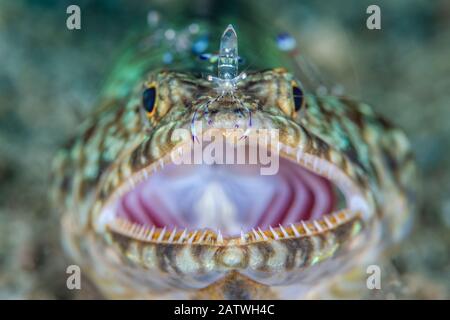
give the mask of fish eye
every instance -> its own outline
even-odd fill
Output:
[[[304,103],[304,96],[303,92],[297,85],[293,85],[292,88],[292,93],[295,111],[297,112],[303,107]]]
[[[156,95],[156,88],[153,86],[150,87],[145,89],[142,96],[142,101],[144,110],[150,115],[154,114],[155,109]]]

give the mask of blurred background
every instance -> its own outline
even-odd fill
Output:
[[[48,185],[51,161],[56,151],[74,132],[77,126],[91,111],[121,45],[134,25],[146,25],[148,10],[157,10],[163,19],[190,22],[185,7],[207,11],[215,7],[208,1],[157,1],[96,0],[91,1],[23,0],[0,0],[0,299],[64,299],[101,297],[84,277],[81,291],[66,289],[66,268],[69,264],[60,247],[58,214],[53,211],[48,200]],[[289,32],[298,40],[298,46],[309,60],[321,70],[321,75],[350,95],[372,104],[377,111],[405,130],[412,143],[422,175],[422,186],[420,210],[413,232],[385,267],[387,276],[382,283],[387,289],[372,297],[392,299],[413,298],[450,298],[450,15],[450,2],[443,0],[430,1],[422,0],[372,1],[358,0],[328,1],[263,1],[254,1],[255,8],[269,18],[258,23],[272,25]],[[66,28],[66,8],[71,4],[80,5],[82,15],[82,29],[71,31]],[[367,7],[376,3],[381,9],[381,30],[366,29]],[[252,21],[254,12],[236,4],[235,13]],[[260,37],[266,36],[262,28]]]

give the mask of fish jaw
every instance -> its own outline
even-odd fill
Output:
[[[82,198],[83,208],[87,208],[87,219],[73,218],[73,228],[67,227],[65,237],[75,247],[85,246],[90,254],[79,254],[78,260],[90,266],[92,276],[100,286],[105,286],[105,293],[114,291],[109,284],[115,278],[116,285],[131,296],[145,292],[157,296],[165,292],[182,293],[191,296],[207,288],[219,289],[225,280],[236,281],[246,279],[260,289],[255,297],[265,290],[278,297],[284,297],[282,288],[291,283],[304,288],[303,293],[313,290],[316,284],[340,275],[351,266],[360,265],[368,256],[374,257],[380,249],[381,237],[391,223],[381,200],[383,194],[390,193],[393,200],[404,199],[394,182],[390,182],[387,188],[374,179],[359,150],[346,149],[339,142],[344,139],[334,133],[330,122],[347,123],[340,117],[343,110],[347,112],[348,103],[341,103],[330,117],[325,119],[318,117],[331,112],[321,107],[314,96],[306,95],[306,111],[294,113],[289,90],[294,78],[281,69],[248,75],[245,81],[258,84],[256,89],[242,82],[236,90],[236,96],[210,104],[208,111],[197,112],[197,119],[207,128],[218,130],[237,130],[236,125],[245,133],[250,125],[256,130],[278,130],[279,143],[272,147],[284,162],[315,175],[315,182],[321,177],[340,190],[346,197],[346,207],[321,215],[319,219],[299,219],[287,225],[254,226],[238,235],[232,233],[226,234],[208,226],[200,228],[173,228],[177,225],[157,226],[141,224],[117,217],[116,203],[122,197],[167,168],[173,163],[172,155],[180,149],[192,150],[196,140],[193,134],[192,122],[196,110],[180,102],[191,99],[194,106],[201,105],[202,97],[218,96],[203,80],[198,80],[198,86],[202,87],[199,98],[192,94],[193,86],[183,88],[183,82],[197,82],[189,76],[166,72],[149,75],[148,83],[164,83],[173,85],[173,90],[159,90],[174,95],[169,101],[169,95],[160,97],[162,108],[144,122],[140,116],[126,122],[126,136],[134,138],[124,144],[128,147],[120,149],[113,162],[101,174],[87,197]],[[379,163],[377,169],[384,179],[391,174],[380,159],[381,155],[376,147],[377,141],[365,138],[361,143]],[[234,112],[239,99],[253,116]],[[172,131],[182,128],[188,133],[170,140]],[[98,138],[95,134],[86,138],[89,129],[83,135],[84,146]],[[408,211],[404,201],[399,201],[398,212]],[[403,224],[403,218],[395,224],[396,229]],[[336,98],[330,96],[329,101],[336,105]],[[110,118],[126,119],[113,114]],[[130,109],[130,114],[139,114]]]
[[[309,218],[293,220],[288,223],[261,226],[255,225],[236,234],[227,234],[214,226],[204,226],[200,228],[171,225],[154,225],[130,221],[125,214],[121,217],[117,214],[120,201],[158,174],[170,169],[174,154],[179,155],[193,149],[197,143],[189,134],[179,140],[166,155],[152,162],[143,164],[135,171],[118,167],[119,171],[133,172],[122,185],[114,187],[109,186],[107,181],[118,181],[114,178],[114,171],[109,172],[111,180],[105,178],[103,188],[115,192],[105,197],[106,201],[93,216],[93,222],[98,236],[116,251],[117,255],[143,277],[150,279],[157,278],[164,290],[175,289],[191,292],[220,285],[224,279],[231,279],[237,275],[266,288],[285,286],[294,283],[298,284],[316,282],[321,278],[331,277],[346,270],[349,266],[344,257],[353,262],[362,254],[368,242],[373,240],[377,235],[371,234],[365,227],[373,222],[373,213],[366,196],[355,182],[341,168],[327,160],[332,158],[336,160],[338,156],[325,155],[324,150],[317,148],[318,144],[305,139],[302,143],[292,141],[290,136],[281,132],[277,145],[269,147],[282,158],[280,166],[290,166],[294,169],[305,170],[330,181],[345,194],[347,207],[320,215],[315,219]],[[252,132],[263,140],[268,132],[256,128]],[[234,132],[236,137],[242,137],[244,130]],[[225,129],[211,128],[221,133],[225,136]],[[280,292],[273,295],[280,296]]]

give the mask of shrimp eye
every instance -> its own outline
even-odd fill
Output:
[[[142,98],[143,103],[143,107],[145,110],[147,112],[151,114],[153,113],[155,108],[156,94],[156,88],[154,87],[150,87],[144,90]]]
[[[294,85],[292,88],[292,92],[294,105],[295,111],[297,112],[300,110],[304,103],[304,96],[302,91],[299,87]]]

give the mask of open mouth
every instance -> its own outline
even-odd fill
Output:
[[[171,241],[204,241],[207,236],[209,241],[224,241],[224,239],[239,239],[243,241],[251,241],[301,236],[325,231],[348,221],[363,212],[365,202],[352,182],[338,167],[316,156],[298,151],[286,146],[280,145],[277,155],[278,169],[276,173],[269,175],[261,175],[262,164],[175,164],[167,157],[158,163],[143,169],[116,191],[102,212],[103,218],[114,231],[144,240]],[[248,154],[255,147],[247,146]],[[193,150],[184,146],[181,150]]]

